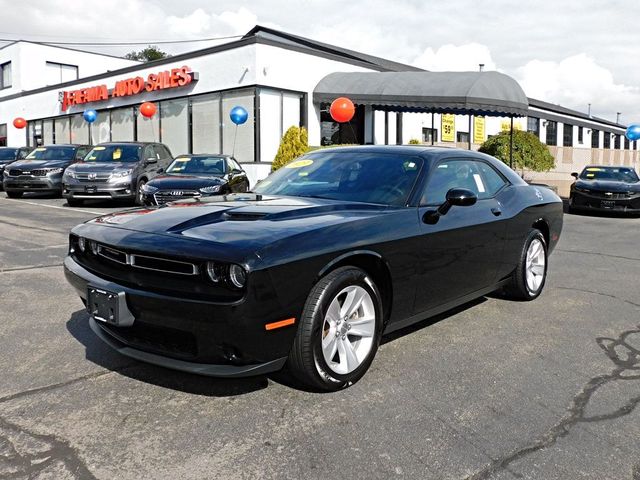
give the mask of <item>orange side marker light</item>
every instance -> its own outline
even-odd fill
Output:
[[[296,320],[295,318],[290,318],[288,319],[287,319],[275,322],[269,323],[265,325],[265,330],[269,331],[273,330],[294,324]]]

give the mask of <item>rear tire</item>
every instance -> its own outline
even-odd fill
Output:
[[[68,206],[73,207],[79,207],[83,205],[84,203],[85,202],[81,199],[78,199],[68,198],[67,201]]]
[[[528,234],[523,246],[520,256],[519,262],[509,282],[504,288],[506,296],[511,299],[528,301],[533,300],[539,296],[544,287],[546,280],[548,261],[548,253],[546,241],[542,233],[536,229],[531,229]]]
[[[312,289],[305,304],[296,336],[287,363],[287,368],[296,380],[310,388],[321,391],[335,391],[355,383],[366,373],[374,358],[379,345],[382,331],[383,310],[379,292],[372,280],[362,269],[349,266],[339,268],[326,275]]]
[[[13,198],[15,199],[20,198],[23,196],[23,192],[7,191],[5,192],[8,198]]]
[[[135,200],[135,204],[140,206],[144,206],[144,195],[142,189],[147,182],[146,180],[142,179],[138,181],[137,187],[137,191]]]

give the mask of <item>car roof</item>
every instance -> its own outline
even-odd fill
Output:
[[[216,157],[233,158],[232,156],[227,154],[209,153],[191,153],[187,154],[181,154],[176,156],[176,158],[179,157]]]
[[[37,147],[33,147],[36,148],[49,148],[64,147],[68,148],[73,147],[73,148],[82,147],[88,147],[91,145],[81,144],[52,144],[48,145],[44,145]]]
[[[100,143],[94,146],[101,146],[122,145],[143,146],[161,144],[160,142],[148,142],[128,141],[114,141],[110,142],[106,142]]]
[[[620,165],[616,166],[616,165],[611,166],[607,165],[608,166],[602,165],[588,165],[583,168],[586,169],[594,168],[601,169],[623,169],[632,170],[635,168],[628,166],[624,166]]]

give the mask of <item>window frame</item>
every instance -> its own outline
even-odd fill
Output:
[[[13,62],[10,61],[0,64],[0,90],[11,88],[13,86],[12,77],[12,63]],[[9,74],[9,83],[5,84],[3,80],[4,78],[4,72],[7,67],[11,68],[10,69]]]

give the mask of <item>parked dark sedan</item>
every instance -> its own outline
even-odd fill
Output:
[[[2,183],[3,175],[5,168],[8,164],[12,163],[17,160],[25,158],[30,152],[32,148],[26,147],[0,147],[0,189],[2,189]]]
[[[67,169],[63,178],[63,195],[67,200],[68,205],[73,206],[82,205],[86,199],[118,200],[132,200],[141,205],[143,201],[142,189],[145,184],[169,166],[173,159],[169,150],[164,144],[143,142],[111,142],[97,145],[86,155],[84,161]]]
[[[5,168],[3,179],[3,187],[10,198],[19,198],[26,192],[43,192],[61,195],[62,191],[62,178],[64,170],[75,162],[82,160],[91,147],[86,145],[66,144],[58,144],[34,148],[23,160],[14,162]]]
[[[87,306],[90,326],[99,337],[124,355],[166,367],[211,376],[250,376],[284,368],[299,382],[319,390],[336,390],[359,380],[370,365],[383,335],[502,288],[511,299],[532,300],[539,296],[545,284],[548,256],[558,242],[563,220],[561,199],[547,188],[530,186],[494,157],[465,150],[412,147],[369,146],[321,150],[306,155],[270,175],[252,193],[224,195],[173,203],[166,206],[109,214],[73,228],[68,255],[64,261],[65,275]]]
[[[578,210],[610,211],[640,214],[640,179],[634,169],[630,167],[596,166],[588,166],[580,173],[571,173],[577,180],[571,185],[569,207],[571,211]]]
[[[205,196],[242,192],[247,192],[249,188],[249,181],[246,174],[239,164],[232,157],[224,155],[197,154],[179,156],[166,170],[165,175],[159,176],[150,181],[142,188],[143,200],[146,205],[160,205],[172,201]]]

